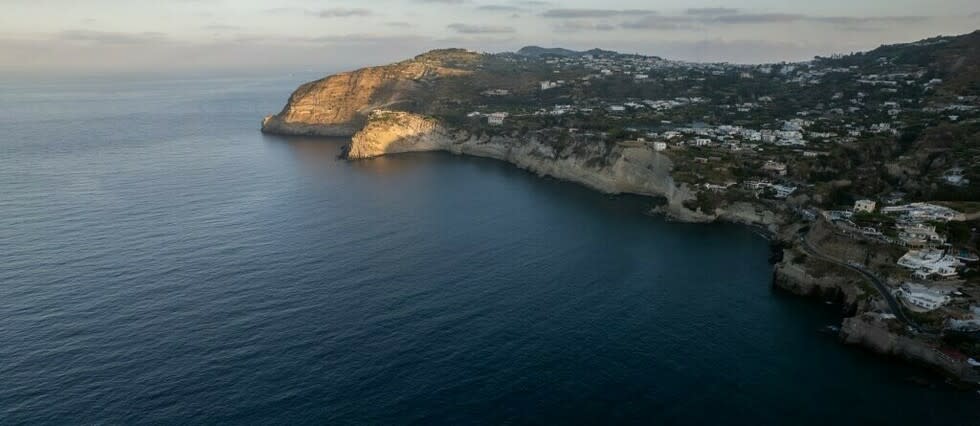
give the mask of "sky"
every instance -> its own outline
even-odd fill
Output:
[[[512,51],[526,45],[580,49],[601,48],[682,60],[751,63],[806,60],[814,56],[868,50],[885,43],[907,42],[938,35],[964,34],[980,28],[980,3],[975,0],[742,0],[738,1],[666,0],[147,0],[0,0],[0,71],[29,72],[62,71],[273,70],[334,71],[404,59],[434,48],[459,47],[488,52]]]

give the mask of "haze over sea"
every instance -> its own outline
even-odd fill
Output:
[[[0,424],[148,423],[493,424],[505,423],[780,424],[979,424],[980,402],[976,394],[954,391],[931,373],[839,344],[823,327],[839,323],[839,308],[771,290],[768,242],[745,227],[677,224],[644,214],[652,201],[636,197],[609,197],[576,185],[537,177],[501,162],[435,153],[408,154],[355,162],[336,159],[343,141],[265,136],[257,130],[262,115],[278,111],[294,86],[314,75],[275,77],[167,77],[80,79],[6,79],[0,88]]]

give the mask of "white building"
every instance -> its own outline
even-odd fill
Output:
[[[793,194],[797,189],[797,187],[788,186],[776,184],[769,186],[775,193],[774,197],[782,199],[786,198]]]
[[[899,235],[899,239],[904,246],[915,248],[924,247],[928,245],[941,245],[945,243],[945,239],[936,232],[935,227],[923,224],[917,224],[913,225],[898,225]]]
[[[963,168],[953,168],[946,172],[943,177],[947,184],[954,186],[964,186],[970,183],[969,179],[966,179],[963,175]]]
[[[510,94],[509,90],[505,89],[489,89],[482,92],[481,93],[482,95],[487,96],[505,96]]]
[[[884,236],[882,232],[876,228],[872,227],[862,227],[861,230],[862,234],[869,236],[876,237]]]
[[[502,125],[505,119],[509,114],[505,112],[496,112],[487,115],[488,124],[493,125]]]
[[[948,221],[952,220],[959,221],[965,220],[965,215],[957,211],[944,206],[935,205],[927,203],[912,203],[907,205],[891,206],[882,209],[882,213],[889,214],[903,215],[913,220],[920,221]]]
[[[853,216],[853,212],[844,210],[832,210],[823,212],[824,217],[829,220],[832,221],[850,220]]]
[[[548,90],[558,87],[559,84],[557,82],[547,81],[541,81],[540,84],[541,91]]]
[[[653,143],[653,147],[655,151],[663,151],[667,149],[667,142],[657,141]]]
[[[963,264],[953,256],[946,254],[943,250],[931,249],[925,249],[921,250],[911,250],[901,257],[897,263],[898,265],[912,270],[917,277],[924,278],[930,278],[934,277],[945,278],[955,278],[958,274],[956,270]]]
[[[861,212],[874,213],[876,206],[876,202],[872,200],[864,199],[862,200],[857,200],[853,208],[854,212]]]
[[[910,305],[929,311],[936,309],[948,303],[951,299],[947,291],[928,287],[919,284],[909,283],[905,283],[895,293]]]

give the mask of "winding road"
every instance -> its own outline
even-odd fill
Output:
[[[908,316],[902,308],[899,302],[889,290],[887,286],[874,274],[864,267],[843,261],[822,253],[810,244],[805,234],[800,237],[803,249],[810,255],[824,261],[839,265],[857,272],[873,284],[880,295],[887,303],[892,314],[906,325],[918,332],[923,332],[924,330]]]

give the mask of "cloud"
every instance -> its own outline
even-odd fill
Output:
[[[697,21],[687,16],[666,16],[652,15],[633,20],[626,21],[621,24],[622,28],[637,30],[671,30],[688,29],[693,28]]]
[[[332,18],[355,17],[371,16],[375,13],[370,10],[363,8],[330,8],[328,9],[324,9],[318,12],[317,15],[322,18]]]
[[[218,24],[212,24],[201,27],[202,29],[212,31],[233,31],[242,29],[242,27],[234,25]]]
[[[853,17],[832,16],[828,17],[808,17],[807,19],[817,22],[821,22],[842,25],[851,25],[869,23],[911,23],[924,21],[929,19],[929,17],[921,16],[892,16],[870,17]]]
[[[656,14],[657,12],[651,10],[637,9],[618,10],[612,9],[551,9],[542,13],[541,16],[546,18],[567,19],[596,18],[608,18],[621,16],[638,15],[645,15]]]
[[[510,1],[505,4],[485,4],[477,6],[476,9],[481,11],[492,12],[521,13],[530,12],[530,10],[550,5],[550,2],[532,0],[518,1]]]
[[[739,9],[719,7],[713,8],[690,8],[685,11],[685,14],[689,15],[702,16],[707,16],[730,15],[739,13]]]
[[[86,30],[66,30],[57,34],[56,38],[63,41],[78,42],[84,42],[102,44],[143,44],[151,42],[160,42],[166,40],[166,34],[155,32],[126,33],[118,32],[110,32]]]
[[[390,21],[383,24],[386,26],[394,28],[409,28],[414,27],[414,24],[410,23],[411,22],[399,21]]]
[[[596,23],[585,21],[564,21],[553,27],[555,31],[568,33],[594,31],[611,31],[617,28],[615,25],[601,22],[600,23]]]
[[[277,15],[293,14],[295,13],[302,14],[308,14],[312,13],[311,11],[304,9],[292,7],[276,7],[274,8],[269,8],[262,11],[266,14]]]
[[[817,16],[798,14],[765,13],[767,14],[743,14],[723,15],[711,17],[709,22],[733,25],[744,24],[767,24],[801,22],[807,22],[833,25],[839,29],[851,31],[871,31],[881,29],[874,24],[906,24],[927,21],[931,17],[921,16],[888,16],[866,17],[838,16]]]
[[[524,12],[528,10],[525,8],[512,5],[483,5],[476,8],[479,10],[490,12],[509,12],[507,13]]]
[[[817,16],[801,14],[783,13],[742,13],[736,9],[724,8],[702,8],[700,9],[688,9],[681,15],[649,15],[622,22],[621,27],[626,29],[637,30],[678,30],[704,28],[720,25],[732,26],[743,25],[757,25],[780,24],[803,22],[832,25],[841,30],[852,31],[873,31],[881,29],[874,24],[894,24],[922,22],[932,18],[924,16],[889,16],[867,17],[833,16]]]
[[[297,38],[288,38],[287,41],[291,41],[313,43],[352,44],[377,44],[395,42],[422,41],[426,41],[431,40],[427,37],[412,35],[398,35],[376,34],[365,33],[363,34],[352,34],[330,35],[313,37]]]
[[[776,13],[757,13],[753,14],[734,14],[714,16],[710,19],[715,22],[731,24],[748,24],[771,23],[781,23],[797,21],[804,19],[805,15],[798,14]]]
[[[93,72],[99,74],[125,72],[175,72],[209,70],[228,72],[264,73],[270,70],[293,72],[304,70],[315,70],[325,74],[372,65],[389,63],[437,47],[453,47],[432,38],[412,35],[353,34],[298,38],[268,34],[243,34],[228,38],[192,41],[160,35],[82,32],[72,32],[35,34],[31,37],[12,38],[0,33],[0,74],[9,73],[20,74]],[[66,42],[63,37],[77,41]]]
[[[515,28],[508,26],[478,25],[455,23],[447,26],[447,28],[462,34],[490,34],[513,33],[515,32]]]

